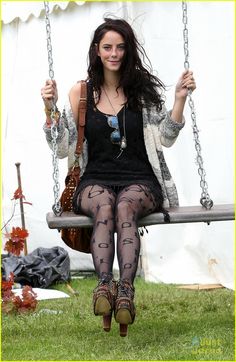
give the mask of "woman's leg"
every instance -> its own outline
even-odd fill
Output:
[[[94,222],[93,233],[90,246],[96,273],[101,279],[102,275],[113,273],[112,272],[114,257],[114,215],[115,195],[113,191],[105,187],[97,185],[91,185],[84,188],[78,196],[78,204],[80,211],[84,214],[93,218]]]
[[[95,270],[98,276],[99,280],[97,287],[93,290],[93,299],[94,315],[103,315],[103,327],[105,331],[109,331],[111,326],[112,313],[114,306],[116,288],[113,279],[112,271],[114,258],[114,215],[115,195],[113,191],[105,187],[97,185],[85,187],[80,193],[78,197],[78,202],[79,210],[86,215],[92,217],[94,221],[93,232],[90,247],[93,259]]]
[[[117,251],[120,273],[120,279],[117,285],[117,296],[115,304],[115,319],[120,325],[120,336],[127,336],[127,325],[133,323],[135,318],[134,294],[135,290],[133,284],[138,264],[140,249],[140,241],[137,223],[138,219],[149,214],[155,210],[157,206],[155,199],[148,187],[141,185],[132,185],[124,188],[117,196],[116,209],[116,220],[117,242]]]
[[[140,240],[137,223],[138,219],[151,213],[156,209],[157,205],[154,197],[148,187],[143,185],[132,185],[124,188],[117,196],[116,209],[116,220],[117,242],[117,254],[120,271],[120,279],[126,279],[132,284],[134,280],[138,264],[140,249]]]

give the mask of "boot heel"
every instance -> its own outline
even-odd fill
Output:
[[[125,280],[120,280],[117,285],[117,298],[116,298],[114,314],[116,322],[119,323],[120,329],[120,336],[125,337],[127,334],[128,325],[133,323],[135,318],[135,308],[133,300],[134,298],[134,293],[135,289],[134,288],[130,283],[129,281]]]
[[[119,325],[120,335],[122,337],[126,337],[127,335],[128,325],[126,324],[121,324]]]
[[[104,331],[109,332],[111,328],[112,314],[105,316],[103,316],[103,327]]]
[[[116,282],[112,278],[112,274],[102,273],[101,278],[99,281],[98,286],[94,289],[93,294],[93,302],[94,314],[103,316],[102,321],[104,331],[110,332],[111,327],[112,315],[114,308],[116,295],[117,293]]]

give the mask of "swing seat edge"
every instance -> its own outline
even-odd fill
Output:
[[[166,208],[170,216],[170,223],[164,221],[164,217],[162,213],[153,213],[139,220],[138,226],[148,226],[160,224],[167,224],[165,225],[180,223],[185,223],[204,222],[209,223],[215,221],[226,221],[235,220],[235,204],[218,204],[220,205],[215,205],[210,209],[208,210],[201,206],[183,206],[175,208]],[[93,222],[92,218],[79,214],[75,214],[72,212],[63,212],[60,216],[56,216],[53,212],[49,212],[46,216],[46,220],[49,228],[54,229],[72,228],[81,227],[87,228],[93,226]]]

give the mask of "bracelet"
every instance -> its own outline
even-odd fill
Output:
[[[60,114],[61,115],[59,110],[58,110],[56,106],[55,111],[49,110],[46,108],[44,109],[46,116],[46,122],[47,128],[50,128],[53,122],[51,121],[55,121],[57,125],[60,118]]]
[[[54,112],[52,109],[50,110],[45,107],[45,109],[44,110],[47,117],[48,118],[53,119],[57,121],[59,120],[60,116],[60,112],[56,106]]]
[[[45,111],[46,116],[50,116],[51,114],[51,110],[50,110],[45,107],[44,111]]]

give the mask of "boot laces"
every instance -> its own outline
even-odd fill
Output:
[[[99,283],[99,285],[110,284],[111,282],[113,277],[111,273],[107,274],[109,273],[102,273],[100,277],[98,285]]]
[[[132,299],[134,295],[134,291],[132,286],[131,286],[129,282],[120,281],[118,284],[118,298],[122,297],[126,297],[127,298]]]

